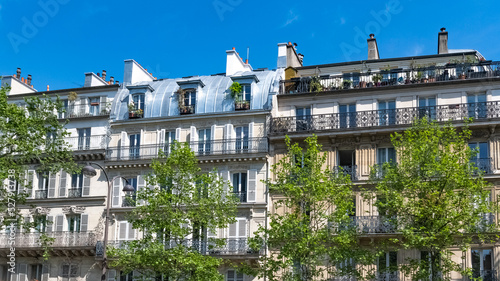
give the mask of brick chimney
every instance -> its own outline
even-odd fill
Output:
[[[30,75],[29,73],[27,79],[27,84],[30,85],[31,85],[32,77],[31,73]]]
[[[102,78],[105,82],[106,78],[106,70],[102,70]]]
[[[376,60],[380,59],[379,52],[376,39],[374,38],[374,34],[369,34],[370,38],[368,40],[367,38],[368,48],[368,60]]]
[[[439,30],[441,30],[438,34],[438,54],[444,54],[448,53],[448,44],[447,46],[448,38],[448,33],[444,27]]]
[[[16,75],[18,76],[15,76],[19,79],[21,79],[21,68],[17,68],[17,74]]]

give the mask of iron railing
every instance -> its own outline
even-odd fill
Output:
[[[249,138],[247,139],[223,140],[214,140],[202,142],[191,142],[189,147],[194,151],[196,156],[203,156],[235,154],[254,153],[268,152],[268,145],[267,138]],[[126,146],[122,147],[112,147],[107,150],[107,160],[125,160],[148,159],[157,158],[161,150],[167,156],[170,150],[170,145],[155,145]]]
[[[51,232],[45,234],[54,239],[51,245],[52,248],[57,247],[75,247],[94,246],[97,240],[95,232]],[[15,234],[15,242],[16,248],[26,248],[30,247],[37,248],[41,247],[41,233],[24,233],[20,232]],[[9,239],[9,234],[0,234],[0,248],[10,247],[8,243]]]
[[[245,192],[233,192],[233,193],[239,200],[239,202],[243,203],[247,202],[247,193]]]
[[[69,105],[65,108],[65,112],[59,113],[59,119],[74,118],[88,117],[99,116],[106,116],[110,114],[110,110],[109,107],[111,103],[99,102],[94,105],[88,104]]]
[[[360,233],[370,234],[387,233],[396,233],[397,227],[394,222],[394,221],[389,218],[382,216],[352,216],[349,223],[333,225],[333,231],[336,231],[354,228]]]
[[[82,197],[82,188],[70,188],[72,189],[68,189],[68,197],[71,198],[75,198]]]
[[[340,166],[334,166],[333,169],[333,173],[336,174],[341,174],[341,173],[349,175],[352,181],[358,180],[359,178],[358,172],[357,165],[342,165]]]
[[[500,118],[500,101],[493,101],[491,102],[469,103],[433,106],[421,107],[414,107],[379,110],[324,114],[302,116],[280,117],[271,118],[270,127],[270,134],[286,134],[292,132],[301,132],[356,129],[363,128],[388,127],[403,125],[410,125],[417,119],[424,117],[440,122],[447,121],[458,121],[471,117],[477,120],[481,120],[495,118]]]
[[[35,195],[34,199],[46,199],[48,196],[48,190],[35,190]]]
[[[222,239],[217,240],[223,240],[224,244],[221,246],[216,245],[215,242],[210,241],[206,241],[194,239],[186,239],[181,242],[170,241],[165,244],[165,248],[172,248],[177,246],[182,245],[195,251],[205,255],[243,255],[250,254],[254,255],[263,253],[263,249],[255,250],[250,248],[248,242],[248,238],[226,238]],[[115,240],[113,241],[108,241],[108,245],[117,248],[125,248],[127,241],[121,240]],[[96,255],[102,255],[103,246],[101,241],[98,241],[96,245]]]
[[[70,145],[70,149],[75,151],[82,150],[105,149],[106,147],[106,136],[104,135],[92,135],[94,136],[76,137],[69,137],[65,138],[65,141]]]
[[[478,171],[482,172],[486,174],[491,174],[492,172],[492,158],[474,158],[470,160],[470,163],[478,169]]]
[[[493,62],[470,63],[450,64],[443,66],[434,66],[422,68],[384,70],[377,72],[354,73],[341,75],[332,75],[300,77],[280,81],[280,95],[296,94],[314,92],[332,92],[341,90],[380,87],[391,87],[399,85],[403,85],[463,80],[468,79],[477,79],[500,76],[500,62]]]
[[[397,272],[381,272],[377,274],[375,278],[376,281],[399,281],[399,273]]]
[[[476,279],[468,278],[466,279],[470,281],[477,280],[482,277],[482,281],[498,281],[498,277],[497,272],[496,270],[482,270],[476,271],[478,270],[473,270],[473,278],[478,278]]]

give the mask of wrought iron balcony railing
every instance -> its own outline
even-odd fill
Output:
[[[99,116],[106,116],[110,114],[110,109],[111,103],[100,102],[96,103],[79,105],[69,105],[65,108],[65,112],[59,114],[59,119],[74,118],[88,117]]]
[[[82,188],[71,188],[69,189],[68,190],[68,197],[71,198],[75,198],[82,197]]]
[[[337,231],[343,229],[354,228],[360,233],[372,234],[385,233],[394,233],[397,231],[397,227],[392,220],[386,217],[380,216],[352,216],[350,224],[341,225],[343,224],[337,225],[333,225],[333,231]]]
[[[106,136],[104,135],[93,135],[95,136],[75,137],[69,137],[65,138],[65,141],[70,145],[70,149],[76,151],[84,150],[105,149],[106,147]]]
[[[175,247],[180,244],[202,254],[207,255],[251,255],[262,254],[263,249],[257,250],[251,249],[248,244],[248,238],[226,238],[222,239],[225,243],[221,246],[217,246],[214,242],[208,241],[202,241],[195,239],[188,239],[184,240],[180,243],[173,241],[167,242],[165,246],[167,248],[171,248]],[[126,247],[126,241],[120,240],[113,241],[109,241],[107,244],[116,248],[122,248]],[[102,248],[103,246],[101,241],[98,241],[96,245],[96,256],[102,255]]]
[[[34,197],[34,199],[45,199],[49,196],[46,195],[48,195],[48,191],[46,190],[35,190]]]
[[[50,237],[55,239],[51,245],[52,248],[59,247],[79,247],[94,246],[97,240],[95,232],[51,232],[46,234]],[[40,238],[42,233],[24,233],[20,232],[15,234],[15,242],[16,248],[40,248],[41,246]],[[9,234],[0,234],[0,248],[6,248],[11,246],[8,244],[9,238]]]
[[[399,273],[397,272],[381,272],[377,274],[375,280],[378,281],[399,281]]]
[[[298,77],[286,80],[280,82],[280,95],[305,93],[314,92],[332,92],[341,90],[367,88],[382,87],[391,87],[403,85],[463,80],[468,79],[477,79],[500,76],[500,62],[490,62],[452,64],[448,64],[444,66],[434,66],[422,68],[408,69],[401,69],[384,70],[377,72],[354,73],[342,75],[327,75],[316,77]]]
[[[270,134],[276,135],[297,132],[325,131],[338,130],[351,130],[362,128],[366,128],[389,127],[401,125],[411,125],[415,119],[426,117],[439,122],[446,121],[456,121],[471,117],[475,120],[482,120],[494,118],[500,118],[500,101],[491,101],[493,102],[470,103],[445,105],[422,107],[414,107],[379,110],[324,114],[314,115],[271,118],[270,129]]]
[[[245,192],[233,192],[234,195],[238,198],[241,203],[243,203],[247,202],[247,193]]]
[[[492,158],[475,158],[471,160],[470,163],[478,169],[478,171],[482,172],[486,174],[491,174],[492,172]]]
[[[249,138],[247,139],[225,140],[214,140],[202,142],[191,142],[190,145],[196,156],[226,155],[250,153],[260,153],[268,151],[268,145],[267,138]],[[112,147],[107,150],[107,160],[125,160],[150,159],[158,157],[160,151],[168,155],[170,149],[170,145],[155,145],[128,146],[122,147]]]
[[[343,165],[339,166],[334,166],[333,171],[334,174],[342,174],[340,173],[346,174],[350,176],[352,181],[358,180],[359,176],[358,177],[358,172],[357,165]]]
[[[473,270],[473,278],[478,278],[476,279],[466,278],[470,281],[477,280],[482,277],[482,281],[496,281],[500,280],[498,278],[497,271],[495,270],[482,270],[476,271],[478,270]]]

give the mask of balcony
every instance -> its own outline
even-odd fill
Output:
[[[380,110],[363,111],[343,113],[337,113],[313,115],[294,117],[281,117],[271,118],[270,127],[270,134],[278,135],[283,134],[318,131],[339,131],[354,130],[366,128],[380,128],[387,127],[408,126],[412,124],[415,119],[426,117],[439,122],[450,121],[458,121],[472,117],[475,121],[496,118],[500,118],[500,101],[492,101],[493,102],[470,103],[445,105],[424,107],[414,107]]]
[[[59,119],[74,118],[90,117],[101,116],[109,116],[111,103],[98,102],[100,103],[93,104],[73,105],[69,105],[65,108],[65,112],[59,114]]]
[[[195,105],[187,105],[183,106],[183,107],[178,110],[180,110],[180,114],[183,115],[191,114],[195,114]]]
[[[90,150],[105,149],[106,147],[106,136],[104,135],[92,135],[94,136],[76,137],[69,137],[65,138],[65,140],[73,151]]]
[[[496,270],[481,270],[479,271],[473,270],[473,278],[482,278],[482,281],[498,281],[498,278]],[[467,280],[472,281],[478,279],[467,278]]]
[[[403,85],[422,84],[438,82],[458,81],[462,80],[487,78],[500,76],[500,62],[488,62],[471,63],[449,64],[442,66],[434,66],[422,68],[384,70],[377,72],[354,73],[349,77],[342,75],[328,75],[316,77],[297,77],[290,80],[285,80],[280,82],[280,95],[285,95],[315,92],[332,92],[344,90],[368,88],[391,87]]]
[[[48,194],[48,190],[35,190],[34,197],[34,199],[46,199]]]
[[[232,155],[250,153],[266,153],[268,150],[267,138],[248,138],[250,139],[228,140],[215,140],[203,142],[194,142],[190,143],[191,148],[195,153],[196,156]],[[120,147],[112,147],[107,150],[106,160],[115,161],[148,159],[157,158],[161,149],[166,155],[171,148],[167,145],[160,145],[155,144],[151,145],[132,146]]]
[[[121,206],[124,207],[135,207],[136,205],[136,200],[135,196],[125,195],[127,196],[122,196],[122,202]]]
[[[221,246],[216,246],[214,242],[206,241],[202,241],[195,239],[186,239],[179,243],[173,241],[167,242],[165,246],[167,249],[175,247],[180,244],[202,254],[207,255],[257,255],[263,253],[263,249],[257,250],[251,249],[248,244],[248,238],[225,238],[223,239],[219,239],[224,241],[224,244]],[[107,245],[117,248],[122,248],[126,247],[125,241],[119,240],[109,241]],[[99,253],[102,257],[102,249],[103,245],[101,241],[98,241],[96,245],[96,255],[99,256]]]
[[[82,197],[82,188],[72,188],[68,189],[68,198],[77,198]]]
[[[233,192],[234,196],[236,196],[239,200],[240,203],[246,203],[247,201],[247,193],[245,192]]]
[[[491,174],[492,172],[492,168],[491,170],[492,164],[492,159],[490,158],[475,158],[470,161],[470,163],[479,170],[476,171],[486,174]]]
[[[240,102],[235,102],[235,109],[236,111],[243,110],[249,110],[250,108],[250,102],[248,101],[242,101]]]
[[[49,233],[46,233],[48,236],[55,239],[50,248],[69,247],[79,247],[94,246],[96,242],[96,234],[92,232],[53,232]],[[16,233],[15,240],[16,248],[41,248],[40,238],[41,234],[39,233]],[[11,246],[8,243],[9,234],[0,234],[0,248],[6,248]]]
[[[334,231],[351,228],[355,228],[359,233],[370,234],[381,234],[396,233],[397,228],[393,221],[388,218],[381,216],[354,216],[350,218],[351,222],[347,225],[339,225],[333,226]]]
[[[357,165],[345,165],[343,166],[335,166],[333,167],[333,171],[334,175],[343,174],[349,175],[352,181],[355,181],[359,179]]]

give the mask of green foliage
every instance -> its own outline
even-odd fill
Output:
[[[277,211],[269,215],[269,226],[259,228],[252,240],[255,246],[262,245],[263,241],[267,242],[269,254],[260,258],[260,267],[251,269],[246,268],[247,272],[263,277],[267,276],[268,280],[327,280],[329,275],[357,275],[353,267],[350,272],[339,272],[332,266],[351,258],[362,256],[362,251],[358,248],[356,231],[352,226],[349,214],[353,208],[353,194],[350,176],[342,171],[334,173],[326,168],[326,154],[321,152],[321,146],[317,140],[317,136],[305,139],[305,150],[296,143],[291,145],[290,138],[286,138],[288,152],[285,157],[272,167],[273,172],[276,176],[274,181],[268,180],[267,184],[273,197],[278,199],[274,200],[272,209]]]
[[[373,82],[377,83],[381,81],[383,78],[382,74],[376,74],[372,76],[372,78]]]
[[[434,280],[448,280],[450,271],[457,271],[463,274],[470,274],[470,269],[465,269],[453,260],[460,260],[460,256],[454,258],[450,248],[457,248],[466,251],[471,243],[487,243],[497,237],[488,235],[498,230],[492,221],[485,220],[485,214],[494,213],[498,208],[497,204],[489,199],[491,186],[483,179],[481,172],[469,161],[477,152],[469,148],[468,143],[471,133],[467,125],[459,131],[450,124],[442,126],[423,118],[402,134],[394,133],[391,138],[397,154],[397,164],[386,164],[381,168],[371,170],[376,195],[367,191],[364,197],[372,201],[376,196],[385,200],[374,200],[380,214],[385,214],[398,229],[400,237],[391,241],[394,247],[401,249],[415,249],[428,253],[428,259],[408,259],[404,265],[400,265],[400,270],[413,280],[428,280],[431,272]]]
[[[137,270],[144,274],[153,274],[160,273],[172,278],[168,280],[222,280],[222,276],[217,271],[223,260],[204,254],[212,247],[223,244],[225,240],[206,237],[208,233],[216,233],[217,229],[227,228],[228,224],[235,222],[237,199],[234,195],[225,189],[226,184],[217,174],[215,170],[209,173],[202,173],[198,165],[196,157],[187,144],[181,144],[175,141],[167,158],[161,153],[158,159],[153,160],[152,165],[153,173],[147,177],[146,181],[150,187],[139,191],[137,195],[138,202],[145,202],[134,209],[128,218],[134,228],[145,231],[142,239],[127,243],[125,247],[119,249],[109,248],[108,255],[114,259],[110,265],[126,272]],[[193,245],[187,238],[193,234]]]
[[[237,102],[241,101],[242,97],[242,88],[241,84],[237,82],[233,82],[229,89],[230,90],[230,94],[233,99]]]
[[[323,85],[321,83],[320,77],[316,75],[311,77],[310,86],[310,92],[319,92],[323,90]]]

